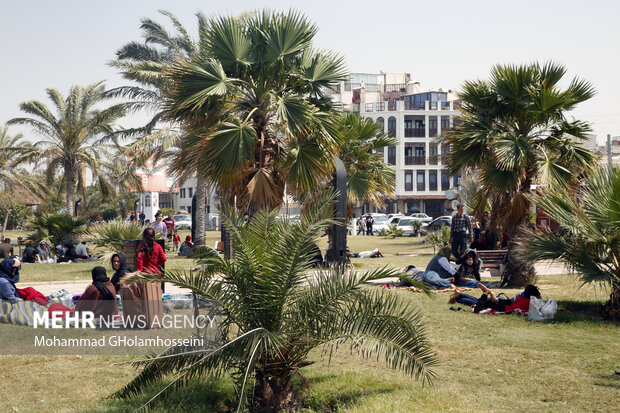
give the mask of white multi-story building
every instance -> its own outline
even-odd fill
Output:
[[[434,90],[424,90],[418,82],[411,82],[409,73],[381,73],[376,75],[366,74],[353,74],[349,82],[343,82],[335,93],[331,95],[334,100],[342,102],[345,107],[353,111],[359,111],[361,117],[372,119],[383,124],[384,131],[397,140],[397,144],[383,150],[385,162],[393,166],[396,174],[395,198],[385,200],[384,213],[399,212],[407,214],[415,212],[423,212],[432,217],[440,216],[446,213],[446,206],[450,207],[445,196],[446,191],[458,185],[458,177],[449,176],[444,168],[445,156],[449,151],[449,147],[442,147],[436,140],[444,130],[453,126],[455,118],[459,116],[457,96],[452,91]],[[365,204],[357,213],[366,213],[371,209]]]
[[[192,198],[196,192],[197,184],[196,178],[191,178],[179,183],[179,187],[176,196],[176,200],[175,204],[180,211],[184,211],[191,214],[192,212]],[[219,228],[219,212],[217,209],[217,205],[219,201],[215,189],[211,187],[207,187],[206,198],[206,209],[205,214],[206,228],[209,230],[215,230]]]

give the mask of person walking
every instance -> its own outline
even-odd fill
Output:
[[[358,230],[357,231],[357,235],[360,235],[360,232],[362,236],[365,235],[365,224],[363,216],[357,219],[357,226]]]
[[[461,257],[467,249],[469,244],[473,243],[473,231],[470,218],[464,213],[464,204],[457,204],[457,213],[452,217],[452,221],[450,235],[450,240],[452,251],[452,255],[455,257]],[[468,245],[467,234],[469,234],[469,243]]]
[[[366,219],[366,231],[367,235],[371,236],[375,235],[373,233],[373,228],[374,220],[371,215],[370,213],[369,213]]]

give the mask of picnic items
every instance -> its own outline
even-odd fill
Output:
[[[22,289],[16,288],[18,294],[21,299],[27,301],[33,301],[43,306],[47,306],[49,301],[44,295],[35,289],[31,287],[27,287]]]
[[[529,304],[528,318],[532,320],[538,321],[546,319],[553,319],[557,311],[557,302],[553,298],[546,300],[539,299],[532,297]]]

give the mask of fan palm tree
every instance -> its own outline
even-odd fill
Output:
[[[250,215],[263,208],[273,209],[283,204],[285,183],[299,193],[314,189],[321,180],[331,174],[337,143],[330,117],[331,101],[323,92],[345,78],[343,59],[332,52],[313,50],[312,42],[317,30],[306,18],[294,11],[283,13],[264,11],[237,17],[226,16],[203,20],[200,30],[200,54],[193,59],[178,63],[170,73],[171,86],[168,93],[172,118],[188,123],[193,119],[205,119],[205,115],[213,113],[214,104],[221,111],[220,122],[214,129],[206,128],[207,132],[196,131],[196,135],[202,135],[199,167],[222,191],[222,197],[228,205],[235,205]]]
[[[76,184],[85,190],[86,184],[85,179],[87,169],[91,172],[93,178],[97,178],[100,165],[105,159],[105,143],[113,133],[115,122],[126,113],[122,105],[114,105],[99,110],[94,107],[106,100],[104,84],[100,82],[85,87],[72,86],[66,98],[56,89],[47,89],[47,95],[56,108],[56,115],[43,103],[36,100],[20,103],[20,110],[33,117],[13,118],[8,124],[25,124],[31,126],[42,138],[33,145],[37,152],[38,158],[47,162],[47,174],[49,182],[58,168],[63,169],[66,189],[66,206],[68,214],[73,214],[74,195]]]
[[[119,69],[125,78],[137,82],[140,86],[123,86],[110,91],[110,96],[130,98],[126,106],[132,110],[146,109],[155,113],[150,121],[142,127],[123,131],[122,136],[139,136],[138,140],[127,148],[127,153],[135,164],[145,163],[150,157],[153,162],[170,162],[168,171],[177,175],[181,182],[195,174],[197,182],[196,193],[196,245],[205,245],[205,202],[207,183],[206,176],[197,170],[197,160],[187,158],[195,153],[190,147],[197,141],[187,139],[193,129],[190,122],[182,125],[176,123],[161,125],[166,121],[164,108],[166,102],[165,93],[169,86],[165,72],[174,61],[182,59],[191,59],[197,52],[199,47],[179,20],[170,12],[162,11],[160,13],[169,18],[175,29],[174,33],[169,33],[162,24],[151,19],[142,19],[141,27],[143,42],[130,42],[117,51],[117,58],[109,64]],[[204,17],[198,15],[199,26],[204,25]]]
[[[28,162],[36,151],[30,142],[24,140],[21,133],[13,136],[9,135],[8,128],[0,126],[0,205],[4,210],[4,219],[2,226],[0,239],[4,239],[8,218],[15,200],[27,198],[39,198],[45,194],[45,186],[43,185],[27,171],[18,166]]]
[[[307,272],[318,236],[333,220],[325,218],[332,212],[331,194],[325,194],[296,224],[277,219],[277,211],[259,211],[250,222],[225,206],[221,207],[222,216],[233,240],[235,260],[231,261],[206,248],[202,252],[203,267],[199,273],[166,272],[164,280],[192,290],[196,294],[218,302],[222,310],[223,345],[215,351],[198,348],[171,349],[162,355],[139,362],[144,368],[133,380],[114,395],[125,398],[140,392],[148,386],[171,374],[177,377],[156,396],[166,396],[199,375],[230,374],[236,384],[240,410],[244,408],[246,399],[260,411],[290,411],[299,407],[300,396],[293,383],[300,375],[300,369],[313,363],[309,358],[309,351],[318,348],[334,349],[349,344],[351,350],[364,357],[377,357],[393,368],[424,380],[430,380],[434,374],[431,369],[436,360],[426,339],[420,315],[409,302],[380,290],[372,290],[362,286],[369,280],[396,275],[397,271],[383,268],[364,272],[344,272],[334,269],[315,274]],[[154,398],[144,408],[154,404]],[[252,383],[255,390],[248,390]]]
[[[562,188],[547,194],[536,202],[560,225],[561,231],[528,232],[529,238],[526,248],[526,257],[533,260],[558,260],[567,264],[577,275],[584,284],[598,284],[610,289],[612,295],[602,309],[605,317],[620,321],[620,168],[604,168],[588,178],[578,191]]]
[[[518,237],[521,227],[528,222],[533,184],[554,187],[566,187],[575,183],[579,175],[594,165],[595,155],[573,139],[585,139],[590,129],[587,123],[577,120],[568,120],[565,113],[595,95],[591,83],[574,78],[564,90],[558,85],[567,71],[564,66],[554,63],[541,64],[536,63],[522,66],[498,65],[492,69],[490,80],[466,81],[459,96],[462,103],[462,115],[454,129],[443,135],[441,140],[451,147],[446,168],[451,175],[469,169],[478,171],[481,185],[473,200],[476,214],[480,214],[488,202],[492,205],[492,226],[506,232],[513,240]],[[504,274],[503,284],[521,285],[535,275],[533,265],[523,262],[513,250],[511,242]]]

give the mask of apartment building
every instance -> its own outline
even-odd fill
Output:
[[[459,116],[457,96],[452,91],[434,90],[424,90],[419,82],[411,82],[411,76],[407,73],[382,73],[378,74],[352,74],[349,82],[342,82],[332,95],[332,99],[340,101],[346,109],[359,112],[362,117],[371,119],[382,124],[384,131],[397,140],[397,144],[383,149],[384,161],[393,166],[396,174],[395,198],[385,200],[384,213],[398,212],[409,214],[415,212],[422,212],[434,217],[444,215],[451,207],[444,194],[447,190],[458,186],[458,176],[449,176],[444,167],[446,154],[450,151],[449,147],[439,145],[435,140],[445,130],[453,126],[455,118]],[[365,213],[370,210],[367,204],[358,209],[357,213]]]
[[[192,198],[196,192],[197,184],[196,178],[191,178],[179,183],[178,193],[177,191],[175,206],[176,204],[179,211],[184,211],[191,214],[192,212]],[[217,207],[219,201],[215,188],[207,187],[205,216],[206,226],[207,230],[215,230],[219,228],[220,219]]]

